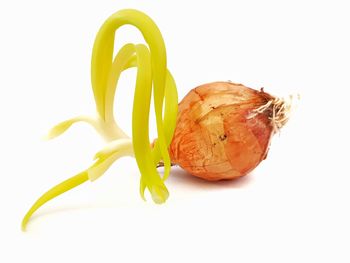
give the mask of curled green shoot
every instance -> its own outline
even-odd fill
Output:
[[[124,156],[134,156],[141,174],[140,185],[140,194],[144,199],[144,190],[148,189],[155,203],[164,203],[168,196],[168,191],[164,183],[169,174],[170,168],[170,159],[167,147],[169,146],[175,128],[177,112],[177,92],[174,79],[166,67],[166,52],[164,42],[158,27],[148,16],[141,12],[129,8],[118,12],[109,17],[98,32],[95,41],[92,55],[91,72],[92,86],[96,103],[97,117],[80,116],[65,121],[52,128],[47,137],[49,139],[55,138],[63,133],[72,125],[77,122],[86,122],[93,126],[96,130],[107,143],[106,147],[95,155],[95,162],[87,169],[52,188],[40,197],[29,210],[22,221],[22,229],[25,230],[27,224],[33,213],[48,201],[88,180],[93,181],[100,177],[116,160]],[[132,139],[117,125],[113,112],[115,92],[121,73],[131,67],[137,67],[137,74],[132,117]],[[139,29],[148,45],[140,44],[127,44],[123,46],[113,61],[113,50],[116,30],[126,24],[130,24]],[[158,139],[152,149],[150,145],[149,130],[149,123],[150,103],[153,90]],[[156,164],[163,159],[165,169],[163,178],[156,169]],[[163,114],[163,103],[165,103],[165,109]]]

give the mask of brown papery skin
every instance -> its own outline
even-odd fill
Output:
[[[251,118],[252,111],[265,104],[274,97],[262,91],[258,91],[239,84],[228,82],[215,82],[200,86],[191,90],[183,99],[179,105],[176,129],[169,150],[172,162],[179,165],[192,175],[211,181],[236,178],[246,175],[256,167],[266,157],[273,132],[273,128],[270,118],[271,111],[260,113]]]

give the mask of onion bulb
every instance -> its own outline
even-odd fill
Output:
[[[272,136],[287,122],[290,104],[267,93],[262,89],[258,91],[247,87],[243,85],[230,82],[214,82],[192,89],[179,104],[176,129],[169,149],[172,163],[177,164],[193,175],[211,181],[241,177],[253,170],[260,162],[266,158]]]

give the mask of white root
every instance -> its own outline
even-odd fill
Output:
[[[265,113],[266,111],[270,111],[269,113],[269,117],[271,121],[273,127],[274,133],[275,133],[279,132],[282,127],[287,123],[290,117],[291,111],[294,106],[295,99],[299,100],[300,98],[299,94],[296,95],[289,95],[288,97],[282,98],[284,97],[280,98],[277,97],[270,100],[268,102],[253,110],[252,111],[247,118],[249,119],[253,118],[259,114]]]

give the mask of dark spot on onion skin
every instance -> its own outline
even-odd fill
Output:
[[[226,134],[222,134],[224,135],[220,135],[219,138],[222,142],[223,141],[226,140],[227,136]]]

